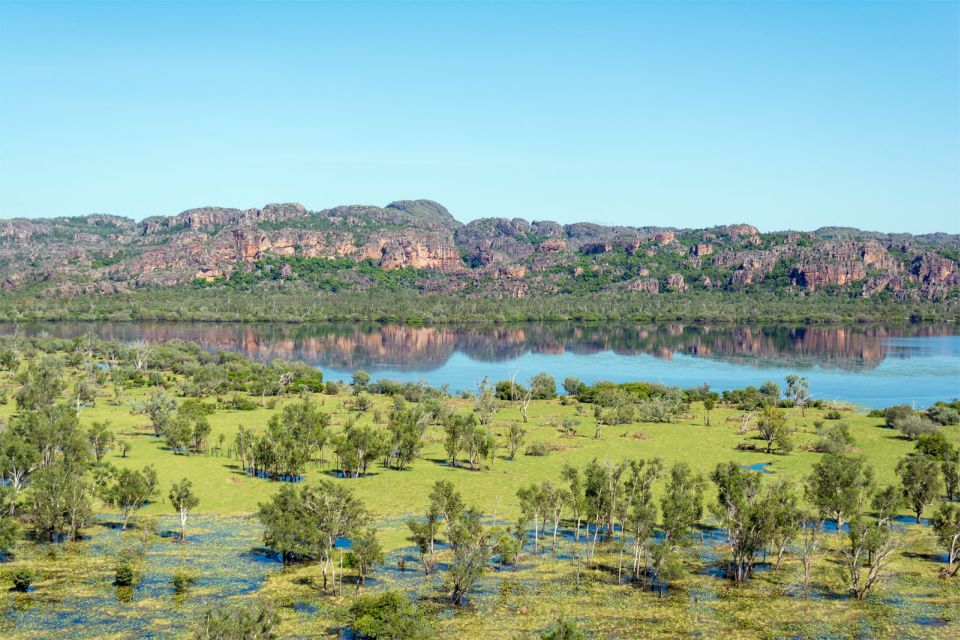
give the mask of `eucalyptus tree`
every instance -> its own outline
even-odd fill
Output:
[[[89,481],[84,477],[84,467],[65,460],[61,460],[56,463],[45,467],[37,472],[31,480],[29,495],[29,510],[31,523],[39,536],[47,537],[51,542],[64,539],[77,540],[81,529],[86,525],[92,515]]]
[[[430,421],[430,415],[420,407],[395,409],[391,414],[387,429],[390,436],[390,443],[387,458],[388,465],[398,470],[406,469],[419,455],[423,447],[423,438]]]
[[[781,453],[789,453],[793,447],[791,436],[792,430],[783,411],[769,405],[764,405],[757,420],[757,427],[763,439],[767,444],[766,452],[771,454],[775,445]]]
[[[199,499],[193,492],[192,483],[188,478],[183,478],[180,482],[174,483],[168,495],[169,500],[171,505],[178,514],[180,522],[180,542],[186,542],[186,529],[189,513],[199,505]]]
[[[41,458],[39,451],[16,432],[10,429],[0,432],[0,477],[4,486],[8,489],[7,498],[9,502],[9,515],[13,516],[16,510],[16,506],[20,495],[31,476],[40,466]]]
[[[494,391],[490,386],[485,378],[480,384],[478,393],[474,402],[474,411],[480,424],[488,428],[492,423],[499,404]]]
[[[483,574],[489,562],[491,553],[489,536],[482,524],[482,513],[476,508],[465,510],[450,529],[450,542],[452,550],[452,556],[446,579],[451,595],[451,602],[457,606],[462,605],[464,596],[468,593]]]
[[[507,436],[508,460],[514,460],[517,452],[523,445],[526,438],[527,432],[521,424],[512,421],[509,426]]]
[[[112,450],[115,439],[113,432],[110,429],[110,425],[109,421],[95,421],[88,429],[86,433],[91,452],[98,463]]]
[[[896,533],[886,520],[878,519],[869,520],[863,514],[858,512],[852,517],[847,535],[847,544],[841,548],[841,563],[844,569],[849,590],[857,600],[863,600],[869,592],[884,577],[895,552],[900,548],[900,542]]]
[[[131,516],[151,499],[157,495],[157,474],[154,468],[149,465],[140,471],[128,468],[124,468],[119,471],[109,484],[104,487],[103,496],[106,502],[122,512],[122,523],[121,530],[126,530]]]
[[[61,361],[49,356],[34,362],[15,377],[21,386],[15,394],[17,409],[27,411],[51,407],[59,400],[66,386],[62,375],[63,365]]]
[[[897,467],[897,472],[900,477],[904,497],[915,515],[917,523],[920,523],[923,511],[940,496],[943,484],[940,478],[940,470],[936,460],[922,453],[914,453],[906,456],[899,461]]]
[[[536,374],[531,380],[530,385],[530,392],[533,399],[546,400],[553,399],[557,397],[556,383],[555,378],[544,372]]]
[[[643,570],[645,578],[647,551],[650,539],[653,535],[656,525],[658,512],[653,493],[653,485],[662,473],[663,464],[660,459],[654,458],[649,460],[630,461],[629,474],[624,484],[624,531],[629,533],[633,539],[632,573],[634,580],[639,580],[641,573],[641,555],[643,559]]]
[[[730,545],[737,583],[745,581],[752,571],[757,556],[770,541],[771,525],[768,501],[764,499],[760,474],[742,467],[733,461],[717,466],[711,477],[717,489],[717,501],[709,509],[722,528]]]
[[[259,504],[258,517],[263,525],[265,545],[281,554],[285,561],[300,558],[320,561],[323,577],[323,590],[328,589],[328,578],[332,575],[335,583],[335,567],[332,560],[333,551],[339,538],[353,536],[371,519],[363,504],[348,487],[324,480],[315,485],[302,485],[298,490],[290,485],[284,485],[269,502]]]
[[[622,481],[624,473],[628,466],[627,462],[615,463],[608,461],[601,465],[595,458],[584,468],[584,493],[588,517],[593,520],[594,526],[593,546],[594,550],[599,536],[602,530],[604,539],[609,539],[613,534],[617,515],[621,512],[619,503],[622,498]]]
[[[564,464],[561,470],[561,476],[567,483],[567,490],[566,495],[573,519],[575,520],[575,542],[579,542],[580,532],[582,520],[586,512],[587,504],[584,487],[583,479],[579,470],[575,467],[568,464]]]
[[[804,524],[804,515],[800,502],[800,497],[792,482],[787,482],[782,477],[767,486],[767,494],[765,502],[768,506],[769,534],[769,543],[776,556],[775,568],[779,569],[786,551],[790,546],[802,533]]]
[[[356,590],[358,594],[364,584],[367,576],[376,565],[384,561],[384,553],[381,545],[377,538],[376,530],[372,528],[365,528],[358,532],[353,539],[350,551],[347,557],[349,565],[357,569],[358,575]]]
[[[134,402],[133,407],[134,413],[148,415],[155,435],[159,436],[163,434],[164,430],[173,418],[176,410],[176,401],[162,388],[157,388],[146,400]]]
[[[868,466],[862,456],[854,456],[842,453],[828,453],[813,465],[812,471],[805,481],[805,492],[808,502],[816,508],[822,517],[833,520],[838,534],[852,513],[860,513],[872,494],[874,489],[872,468]]]
[[[794,402],[796,406],[799,406],[801,410],[801,416],[805,416],[805,407],[810,398],[808,382],[806,378],[795,374],[791,374],[786,377],[787,388],[785,396]]]
[[[943,501],[932,519],[931,523],[938,540],[947,552],[948,569],[947,573],[952,576],[956,576],[960,570],[960,505]]]
[[[688,464],[683,462],[677,462],[671,467],[665,491],[661,501],[661,530],[663,534],[662,540],[653,546],[652,552],[654,568],[658,577],[658,591],[662,596],[667,581],[675,579],[682,573],[681,551],[689,547],[693,543],[689,532],[701,520],[703,513],[703,498],[705,481],[702,475],[693,473]]]
[[[450,536],[450,531],[465,510],[465,504],[461,495],[452,482],[447,480],[438,480],[434,484],[429,495],[429,507],[430,511],[442,517],[448,537]]]

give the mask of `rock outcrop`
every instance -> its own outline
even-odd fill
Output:
[[[337,287],[360,288],[374,286],[377,279],[350,264],[412,271],[403,281],[431,293],[470,291],[469,295],[504,297],[610,290],[646,295],[665,293],[681,295],[694,288],[748,290],[758,287],[788,289],[800,294],[833,289],[868,297],[888,292],[899,298],[937,300],[960,289],[960,237],[943,234],[920,236],[874,233],[836,227],[809,232],[761,233],[752,225],[734,224],[696,230],[656,227],[607,226],[591,223],[562,224],[511,217],[483,218],[461,225],[444,206],[429,200],[403,200],[381,207],[354,204],[314,212],[297,203],[270,204],[250,209],[200,207],[170,217],[156,216],[138,222],[122,217],[98,214],[75,218],[0,220],[0,291],[27,289],[69,295],[112,294],[138,287],[183,285],[198,280],[214,282],[244,274],[244,281],[294,282],[310,275],[306,261],[320,261],[319,268],[336,271]]]

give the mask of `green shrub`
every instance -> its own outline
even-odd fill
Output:
[[[22,568],[15,570],[12,576],[13,585],[16,591],[24,592],[28,591],[34,580],[34,575],[32,571],[26,568]]]
[[[130,564],[124,563],[119,565],[116,569],[114,585],[119,586],[133,586],[135,579],[135,574],[133,568]]]
[[[195,575],[187,571],[178,570],[173,574],[171,582],[176,593],[185,593],[196,581]]]
[[[549,449],[545,443],[541,442],[532,442],[527,448],[524,455],[538,457],[547,456],[549,453]]]
[[[830,420],[839,420],[843,417],[840,412],[836,410],[830,410],[824,415],[825,419]]]

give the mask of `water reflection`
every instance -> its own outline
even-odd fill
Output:
[[[618,355],[648,355],[668,361],[678,355],[726,360],[734,363],[806,368],[813,366],[857,370],[875,368],[886,359],[917,357],[917,348],[934,349],[938,344],[915,340],[921,338],[956,335],[950,326],[836,326],[832,327],[663,325],[622,325],[530,324],[503,326],[450,325],[428,326],[333,324],[100,323],[42,323],[16,326],[0,324],[0,333],[47,334],[65,338],[92,333],[109,340],[161,342],[176,338],[197,343],[206,349],[237,352],[261,362],[274,359],[301,360],[322,368],[379,372],[384,370],[431,371],[444,366],[456,352],[480,362],[504,362],[529,354],[558,355],[562,354],[589,355],[608,351]]]
[[[617,382],[643,380],[688,387],[708,382],[716,391],[760,384],[765,380],[782,381],[789,373],[800,372],[809,377],[811,392],[818,398],[849,401],[868,408],[903,403],[928,406],[934,402],[960,396],[960,338],[953,326],[759,326],[539,324],[480,326],[327,325],[305,324],[51,323],[0,327],[0,332],[44,333],[68,338],[93,333],[110,340],[161,342],[178,339],[196,342],[209,351],[236,351],[254,360],[300,360],[321,368],[330,379],[346,378],[360,368],[379,378],[418,381],[455,390],[474,389],[482,379],[499,380],[514,376],[523,381],[544,370],[560,380],[573,374],[588,383],[603,379]]]

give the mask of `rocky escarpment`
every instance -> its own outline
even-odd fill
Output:
[[[185,285],[196,281],[278,285],[292,282],[327,290],[367,288],[383,280],[367,267],[386,273],[405,268],[409,274],[394,282],[432,292],[458,292],[477,296],[516,297],[611,290],[638,295],[682,295],[706,289],[793,291],[797,296],[825,290],[865,296],[889,295],[899,299],[938,299],[956,294],[960,286],[960,238],[951,234],[914,236],[832,228],[810,232],[761,233],[756,227],[740,223],[695,230],[653,226],[607,226],[591,223],[563,224],[519,218],[483,218],[462,225],[441,205],[425,199],[392,202],[384,207],[354,204],[314,212],[297,203],[273,204],[251,209],[201,207],[170,216],[156,216],[140,221],[100,214],[74,218],[0,220],[0,290],[52,291],[67,295],[118,293],[139,287]]]

